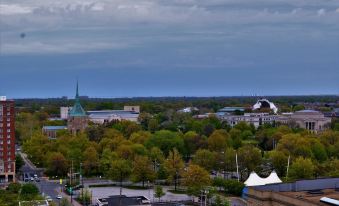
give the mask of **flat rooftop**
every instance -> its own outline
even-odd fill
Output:
[[[320,200],[322,197],[326,197],[331,198],[337,200],[339,200],[339,190],[337,191],[334,189],[326,189],[322,190],[319,190],[322,192],[314,192],[319,194],[309,194],[311,193],[307,191],[291,192],[279,192],[280,195],[286,196],[292,198],[298,199],[300,200],[318,205],[329,206],[329,204],[321,202]]]

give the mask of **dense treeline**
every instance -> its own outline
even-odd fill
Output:
[[[201,113],[208,112],[214,112],[223,107],[228,106],[251,106],[256,102],[259,97],[247,96],[243,96],[239,97],[150,97],[128,98],[82,98],[82,103],[86,111],[87,110],[116,109],[122,109],[124,105],[140,105],[143,112],[154,114],[167,111],[169,109],[177,110],[186,107],[194,106],[199,108]],[[59,115],[59,106],[68,106],[73,105],[74,101],[75,100],[63,98],[54,98],[50,99],[16,99],[16,106],[29,112],[33,112],[42,109],[51,115]],[[338,96],[326,95],[328,96],[272,96],[266,97],[271,101],[277,104],[282,111],[289,111],[292,107],[301,103],[320,103],[324,104],[338,101]]]
[[[29,157],[38,166],[46,168],[46,173],[51,176],[65,176],[73,163],[75,172],[80,171],[80,166],[85,176],[103,176],[121,183],[128,179],[134,182],[141,182],[144,186],[147,181],[165,180],[176,188],[180,185],[185,187],[190,194],[198,194],[201,189],[209,185],[214,185],[231,194],[238,194],[243,185],[231,180],[217,181],[211,181],[210,177],[211,173],[225,179],[237,179],[236,156],[238,160],[240,180],[245,180],[251,171],[255,171],[263,176],[267,175],[274,169],[283,180],[288,181],[303,178],[310,178],[328,176],[339,176],[339,125],[338,120],[334,119],[330,129],[318,134],[311,133],[303,129],[290,127],[286,125],[264,125],[258,128],[243,122],[232,128],[214,116],[200,120],[194,119],[191,114],[177,112],[176,107],[183,106],[179,102],[165,108],[169,103],[151,105],[155,108],[160,107],[152,112],[141,112],[138,123],[125,121],[103,125],[96,125],[92,124],[82,133],[74,136],[65,131],[59,132],[57,140],[50,140],[42,134],[41,129],[42,125],[66,125],[64,121],[49,121],[48,119],[51,115],[45,108],[34,111],[25,110],[18,113],[16,126],[18,140]],[[285,174],[289,157],[291,162],[289,173]],[[205,108],[212,108],[210,104]],[[237,188],[233,192],[232,188]]]

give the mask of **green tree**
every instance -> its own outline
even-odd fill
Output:
[[[157,147],[153,147],[150,151],[149,153],[149,157],[151,160],[153,164],[153,170],[156,171],[157,171],[158,166],[163,163],[165,158],[164,159],[164,155],[162,151]]]
[[[214,153],[208,150],[204,149],[199,149],[195,154],[192,162],[195,164],[200,166],[204,168],[209,171],[215,166],[215,157]]]
[[[20,183],[10,183],[7,188],[7,190],[13,193],[14,193],[18,194],[20,191],[21,187],[22,187]]]
[[[36,185],[35,185],[31,183],[27,183],[29,184],[25,184],[22,186],[20,194],[23,199],[26,200],[32,200],[39,194],[39,190]]]
[[[163,153],[167,155],[173,148],[175,148],[181,152],[183,152],[184,148],[184,142],[181,134],[177,132],[174,132],[166,130],[162,130],[156,132],[150,137],[146,143],[147,148],[158,147],[163,151]]]
[[[315,167],[311,160],[312,159],[307,158],[299,157],[292,163],[288,176],[289,177],[292,179],[307,179],[312,178],[314,177]]]
[[[211,181],[209,173],[203,168],[197,165],[191,164],[190,164],[186,171],[183,174],[184,181],[184,185],[187,186],[188,190],[188,193],[191,195],[199,196],[200,192],[208,186],[211,185]]]
[[[288,159],[288,156],[283,153],[284,152],[273,150],[275,151],[271,151],[269,154],[271,160],[274,168],[278,175],[279,176],[285,176]]]
[[[117,159],[117,154],[115,152],[109,151],[111,150],[107,148],[106,147],[102,153],[101,157],[99,161],[99,166],[100,170],[105,176],[109,176],[109,173],[108,175],[111,165],[112,161],[115,159]]]
[[[15,164],[16,171],[19,171],[21,167],[25,164],[23,159],[22,159],[21,155],[16,155]]]
[[[198,148],[202,148],[206,146],[207,144],[206,140],[200,135],[195,132],[191,131],[188,132],[183,135],[184,141],[186,159],[190,159],[191,155],[195,153],[198,149]]]
[[[122,159],[115,159],[117,160],[113,160],[110,169],[110,177],[112,180],[120,182],[120,197],[122,194],[122,185],[123,181],[129,177],[132,171],[131,165],[129,161]]]
[[[244,172],[246,172],[246,176],[248,176],[250,172],[255,170],[257,166],[258,166],[261,164],[262,158],[260,150],[251,145],[246,145],[238,149],[238,157],[239,167],[243,175]]]
[[[171,151],[170,151],[168,156],[164,163],[165,168],[169,176],[169,181],[174,181],[175,189],[176,191],[177,189],[177,185],[179,176],[184,167],[184,163],[178,151],[175,148]]]
[[[155,198],[159,198],[159,203],[161,198],[161,197],[165,195],[165,191],[164,193],[162,186],[158,185],[155,187],[155,192],[154,196]]]

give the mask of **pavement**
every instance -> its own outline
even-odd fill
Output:
[[[30,177],[33,177],[34,174],[37,174],[40,180],[39,182],[34,181],[29,183],[34,183],[39,189],[40,193],[44,196],[50,196],[57,205],[59,203],[59,199],[56,199],[57,195],[62,194],[61,189],[63,188],[59,185],[59,181],[51,181],[46,178],[42,177],[43,172],[43,168],[37,168],[27,157],[27,155],[21,152],[17,153],[20,154],[23,159],[25,163],[25,165],[20,169],[23,175],[26,174]],[[64,194],[63,196],[65,197],[68,195]]]
[[[105,198],[109,196],[115,195],[119,195],[120,193],[120,187],[92,187],[88,189],[91,191],[92,197],[92,203],[95,204],[96,199],[101,198]],[[128,196],[144,196],[148,198],[153,202],[158,200],[158,198],[154,198],[154,191],[151,187],[151,189],[139,190],[135,190],[123,188],[122,190],[122,194]],[[168,192],[169,188],[170,187],[163,187],[163,189],[166,194],[162,197],[161,196],[161,201],[167,201],[165,202],[176,201],[184,201],[191,200],[191,197],[185,194],[174,194],[170,192]]]

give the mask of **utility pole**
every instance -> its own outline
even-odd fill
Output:
[[[289,154],[287,166],[286,177],[286,182],[288,179],[288,175],[290,162],[290,156]]]
[[[239,172],[238,160],[238,156],[236,152],[236,163],[237,175],[238,183],[240,181]]]
[[[80,177],[79,175],[80,179],[80,181],[79,179],[81,186],[81,192],[82,202],[84,205],[84,198],[83,189],[84,185],[83,184],[82,169],[82,163],[80,163]]]

